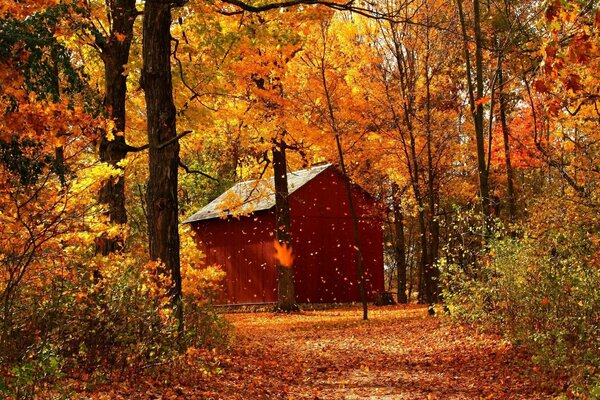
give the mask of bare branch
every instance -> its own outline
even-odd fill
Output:
[[[339,11],[349,11],[370,18],[395,22],[411,22],[398,18],[392,13],[385,13],[377,10],[374,6],[371,8],[356,6],[354,0],[341,3],[323,0],[291,0],[265,4],[256,6],[240,0],[221,0],[225,3],[238,7],[240,9],[230,11],[222,9],[218,12],[224,15],[237,15],[241,14],[245,11],[250,12],[262,12],[277,9],[293,7],[303,5],[321,5]],[[366,3],[370,5],[371,3]]]
[[[198,174],[203,176],[216,182],[219,182],[219,180],[201,171],[197,170],[193,170],[191,169],[180,160],[179,161],[179,166],[187,173],[194,174]]]
[[[179,140],[189,134],[193,132],[192,130],[187,130],[170,139],[156,146],[157,149],[161,149]],[[133,152],[139,152],[147,149],[151,146],[149,144],[145,144],[141,146],[127,146],[126,150],[128,153]]]

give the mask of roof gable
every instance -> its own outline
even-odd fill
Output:
[[[258,211],[272,209],[275,205],[274,179],[272,178],[261,180],[256,180],[241,182],[236,184],[183,222],[183,224],[235,215],[246,215]],[[290,195],[313,179],[322,172],[332,166],[332,164],[325,164],[306,169],[293,172],[287,174],[288,186],[288,191]]]

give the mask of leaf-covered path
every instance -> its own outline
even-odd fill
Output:
[[[232,323],[235,335],[230,353],[224,354],[199,350],[188,351],[180,360],[168,365],[159,365],[143,376],[138,376],[124,382],[104,385],[86,393],[84,398],[103,399],[169,400],[174,399],[220,399],[243,400],[268,399],[399,399],[543,399],[552,397],[548,389],[552,384],[537,375],[527,362],[528,357],[497,338],[452,324],[447,318],[428,317],[425,308],[420,306],[394,306],[370,309],[370,321],[361,321],[361,310],[353,308],[306,312],[290,315],[263,313],[228,314],[224,317]],[[538,388],[540,382],[545,382],[546,389]]]
[[[427,317],[425,308],[415,306],[372,308],[369,321],[362,321],[358,309],[350,309],[306,312],[297,315],[251,314],[231,314],[226,317],[234,324],[237,338],[233,356],[224,367],[223,374],[217,379],[208,382],[203,394],[208,397],[235,399],[273,398],[328,399],[536,399],[549,397],[536,385],[537,380],[522,356],[498,339],[456,326],[443,319]]]

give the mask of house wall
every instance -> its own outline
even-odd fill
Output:
[[[339,302],[360,301],[357,284],[356,251],[354,247],[353,230],[342,174],[331,168],[324,171],[290,196],[290,207],[294,255],[296,296],[298,302]],[[276,302],[277,277],[273,247],[275,220],[273,211],[260,211],[252,216],[235,219],[202,221],[193,223],[199,245],[207,256],[207,264],[218,264],[223,265],[227,276],[221,303],[245,303]],[[383,276],[383,238],[381,226],[381,217],[373,206],[373,201],[360,187],[353,190],[353,197],[359,218],[359,235],[362,247],[368,299],[372,300],[375,294],[384,289]]]
[[[275,224],[274,214],[267,212],[260,212],[250,217],[206,220],[192,224],[199,248],[206,254],[206,265],[221,265],[226,273],[222,296],[217,302],[227,304],[275,302],[277,298],[277,277],[276,270],[273,264],[273,235]]]
[[[343,176],[334,169],[330,167],[295,192],[290,198],[290,207],[292,222],[292,235],[294,239],[294,248],[297,255],[295,262],[296,286],[297,302],[339,302],[360,301],[360,296],[357,281],[356,257],[357,253],[354,244],[354,234]],[[373,300],[375,294],[384,289],[383,276],[383,241],[381,213],[374,207],[372,199],[360,188],[354,186],[353,199],[359,220],[359,237],[363,254],[363,263],[368,300]]]

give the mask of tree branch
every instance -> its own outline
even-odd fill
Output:
[[[179,140],[189,134],[193,132],[192,130],[187,130],[170,139],[156,146],[156,149],[161,149]],[[126,151],[129,153],[132,152],[139,152],[147,149],[151,146],[149,144],[145,144],[141,146],[133,146],[127,145]]]
[[[219,180],[201,171],[197,170],[193,170],[191,169],[180,160],[178,162],[180,167],[187,173],[189,173],[198,174],[203,176],[216,182],[219,182]]]
[[[221,0],[225,3],[238,7],[239,10],[228,11],[226,10],[219,10],[219,13],[226,15],[237,15],[241,14],[245,11],[250,12],[261,12],[276,9],[286,8],[303,5],[322,5],[329,8],[340,11],[349,11],[370,18],[395,22],[403,22],[419,24],[419,23],[396,18],[392,13],[385,13],[376,10],[372,3],[366,3],[374,7],[370,8],[354,6],[355,1],[351,0],[341,3],[323,0],[291,0],[265,4],[256,6],[240,0]]]

